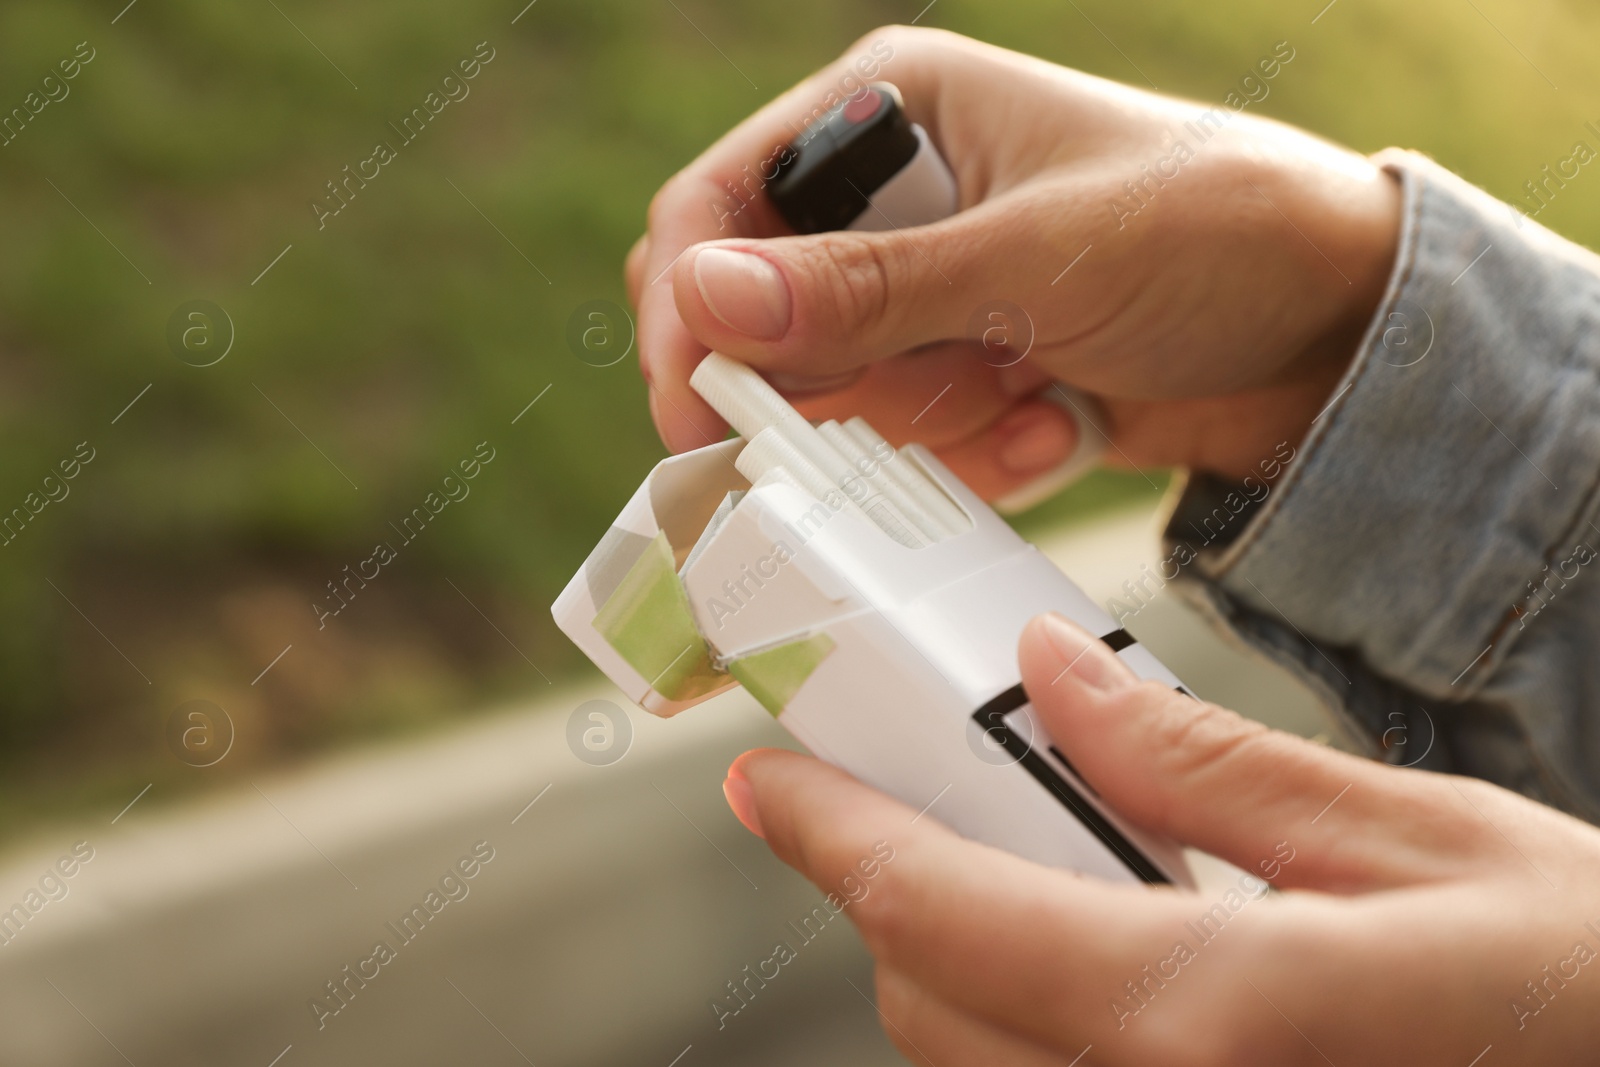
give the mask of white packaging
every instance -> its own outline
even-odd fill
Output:
[[[1126,824],[1083,784],[1038,725],[1020,687],[1016,645],[1029,618],[1054,610],[1105,640],[1137,675],[1188,691],[1050,562],[919,445],[899,449],[897,462],[915,463],[972,521],[968,530],[917,549],[898,544],[838,494],[821,503],[787,477],[764,478],[753,488],[732,463],[745,442],[734,439],[664,460],[655,468],[552,608],[557,624],[629,697],[657,716],[671,716],[740,681],[813,754],[970,837],[1040,863],[1113,881],[1194,884],[1178,847]]]

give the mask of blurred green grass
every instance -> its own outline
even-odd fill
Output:
[[[619,268],[656,186],[728,127],[876,25],[918,16],[919,3],[817,1],[806,5],[543,0],[518,14],[523,0],[338,4],[65,3],[19,0],[0,11],[0,109],[17,105],[82,40],[95,59],[0,155],[0,450],[0,510],[19,504],[83,440],[98,458],[0,554],[0,821],[17,824],[66,804],[119,803],[152,778],[179,791],[318,747],[404,729],[537,690],[584,665],[549,620],[547,605],[661,452],[633,361],[593,368],[568,351],[563,335],[574,308],[596,298],[626,304]],[[1258,110],[1369,152],[1393,143],[1422,150],[1504,198],[1568,150],[1600,112],[1591,56],[1600,14],[1574,2],[1265,3],[937,0],[921,20],[1137,85],[1216,102],[1279,39],[1298,51]],[[311,604],[483,440],[498,459],[325,630],[317,630]],[[470,88],[320,231],[309,205],[483,40],[497,51]],[[226,707],[240,734],[233,758],[202,773],[174,761],[162,738],[171,709],[199,697]],[[174,308],[200,297],[226,308],[238,336],[226,360],[205,369],[179,363],[164,338]],[[1030,531],[1154,493],[1139,475],[1101,474],[1020,521]],[[1600,230],[1600,179],[1584,173],[1539,220],[1593,247]]]

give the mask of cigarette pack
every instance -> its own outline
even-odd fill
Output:
[[[1136,674],[1186,692],[1179,680],[920,445],[876,454],[929,483],[968,520],[960,532],[914,548],[894,539],[843,493],[813,494],[781,471],[749,480],[736,463],[747,442],[735,438],[661,461],[650,474],[552,607],[558,625],[628,697],[656,716],[672,716],[739,683],[813,754],[972,838],[1044,864],[1115,881],[1193,886],[1181,849],[1125,822],[1083,782],[1037,721],[1020,682],[1016,645],[1029,618],[1054,610],[1099,636]]]

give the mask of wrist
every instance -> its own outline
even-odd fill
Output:
[[[1367,163],[1371,173],[1353,187],[1332,224],[1339,235],[1336,245],[1344,253],[1343,268],[1349,279],[1339,311],[1307,352],[1312,359],[1337,359],[1341,369],[1347,367],[1387,291],[1398,253],[1403,209],[1403,194],[1399,177]]]
[[[1403,212],[1403,193],[1399,178],[1362,158],[1319,144],[1317,153],[1300,152],[1272,175],[1257,180],[1264,198],[1270,195],[1263,224],[1274,228],[1286,248],[1299,250],[1312,276],[1321,279],[1313,291],[1323,298],[1306,301],[1301,347],[1289,358],[1287,378],[1297,402],[1275,430],[1298,442],[1329,403],[1350,366],[1387,292],[1398,254]]]

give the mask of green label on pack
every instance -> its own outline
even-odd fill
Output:
[[[686,701],[708,694],[725,683],[725,677],[711,665],[708,646],[698,631],[687,595],[676,572],[673,553],[664,533],[658,533],[629,569],[595,616],[594,627],[631,666],[649,681],[650,687],[667,700]]]
[[[817,633],[806,638],[732,661],[728,671],[775,717],[779,715],[813,672],[835,647],[835,642],[825,633]]]

